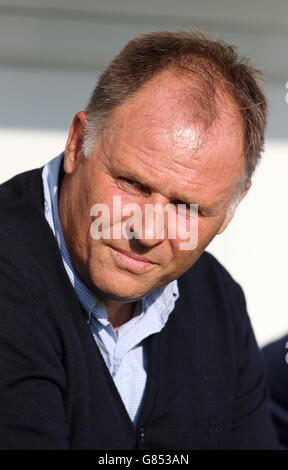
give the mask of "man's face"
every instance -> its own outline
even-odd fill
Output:
[[[148,83],[138,92],[133,100],[114,110],[105,129],[99,136],[90,159],[84,157],[81,146],[85,124],[85,112],[78,113],[74,119],[67,142],[64,167],[66,173],[61,187],[59,208],[64,233],[73,263],[85,282],[104,298],[125,301],[133,301],[177,278],[192,266],[215,235],[224,229],[232,217],[227,218],[227,211],[232,202],[243,171],[243,133],[241,119],[235,105],[226,97],[218,97],[220,114],[212,125],[206,129],[197,122],[187,124],[176,98],[181,91],[181,84],[176,76],[164,74]],[[96,204],[105,204],[113,214],[113,196],[120,196],[122,206],[131,203],[137,204],[145,215],[145,204],[177,204],[181,202],[198,205],[198,244],[196,248],[188,251],[180,248],[182,241],[178,236],[170,239],[166,229],[162,239],[157,238],[155,232],[147,238],[144,229],[142,237],[129,239],[123,235],[121,239],[94,239],[90,232],[91,223],[96,218],[90,215],[91,208]],[[148,227],[151,221],[143,220],[143,228]],[[123,223],[128,219],[123,216]]]

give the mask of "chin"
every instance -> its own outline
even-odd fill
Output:
[[[153,287],[149,288],[151,286],[144,287],[143,282],[140,278],[135,280],[128,276],[116,274],[114,279],[113,273],[109,272],[105,277],[103,272],[101,277],[97,276],[91,276],[91,282],[93,289],[101,298],[105,298],[121,302],[132,302],[137,300],[147,295],[150,291],[154,290]]]

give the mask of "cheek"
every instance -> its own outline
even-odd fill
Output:
[[[113,178],[107,174],[101,171],[97,176],[90,180],[88,186],[87,184],[86,197],[89,206],[99,203],[104,204],[112,210],[113,204],[113,197],[121,198],[121,205],[127,204],[135,202],[134,198],[130,196],[125,195],[115,182]]]
[[[90,235],[93,239],[98,240],[98,232],[103,232],[105,239],[115,238],[116,240],[123,238],[122,227],[125,220],[130,217],[128,213],[125,217],[122,213],[124,206],[135,202],[135,199],[130,196],[123,196],[123,193],[120,188],[106,177],[99,181],[99,185],[95,183],[93,189],[90,185],[90,191],[87,191],[86,196],[86,213],[88,216],[89,227],[88,228]]]
[[[174,266],[181,267],[187,267],[191,266],[215,236],[221,223],[222,222],[217,219],[199,217],[197,223],[193,223],[192,227],[192,231],[188,232],[189,224],[187,222],[187,238],[183,239],[178,236],[176,240],[170,240],[170,244],[173,251]]]
[[[191,250],[179,250],[179,246],[177,241],[172,248],[173,250],[173,256],[172,260],[167,267],[167,277],[168,281],[167,282],[179,277],[191,267],[196,261],[200,257],[201,251],[199,253],[198,248]]]
[[[225,218],[224,216],[220,217],[214,218],[207,217],[205,218],[199,218],[198,229],[198,233],[199,247],[201,246],[205,247],[203,249],[211,242],[216,235]]]

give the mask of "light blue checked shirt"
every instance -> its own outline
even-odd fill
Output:
[[[132,318],[118,329],[118,336],[108,319],[107,311],[101,299],[82,282],[73,265],[67,248],[62,230],[58,209],[58,180],[60,167],[64,154],[64,152],[45,165],[42,174],[44,192],[45,216],[57,240],[65,268],[81,304],[87,313],[87,320],[94,338],[101,352],[129,415],[132,421],[136,425],[142,402],[146,383],[147,369],[146,359],[145,338],[160,331],[165,325],[179,295],[178,288],[176,280],[142,298],[138,301]]]

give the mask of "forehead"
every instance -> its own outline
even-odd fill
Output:
[[[226,191],[237,182],[242,172],[244,163],[243,155],[243,128],[240,114],[236,106],[228,96],[218,94],[217,98],[219,114],[209,127],[201,118],[200,109],[189,109],[190,102],[186,103],[182,88],[186,85],[181,78],[165,74],[151,81],[135,94],[134,98],[113,111],[103,135],[105,142],[105,152],[112,166],[131,168],[142,173],[142,177],[149,176],[163,179],[168,178],[168,188],[173,184],[186,191],[192,191],[196,187],[206,187],[212,185],[215,189],[215,193],[220,194]]]

